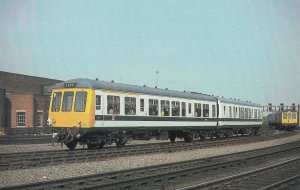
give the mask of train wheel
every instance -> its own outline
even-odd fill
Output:
[[[76,147],[78,143],[79,142],[75,140],[72,140],[65,142],[65,144],[69,149],[70,150],[74,150]]]
[[[193,140],[193,135],[190,133],[186,133],[184,136],[184,141],[187,142],[192,142]]]
[[[124,147],[127,142],[127,138],[125,137],[121,137],[117,139],[116,144],[117,147],[120,148]]]
[[[176,138],[176,136],[170,136],[169,138],[172,143],[174,143]]]

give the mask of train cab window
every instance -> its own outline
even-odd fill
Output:
[[[87,96],[87,92],[76,92],[75,102],[75,106],[74,111],[77,112],[83,112],[85,111]]]
[[[186,104],[187,103],[183,102],[181,104],[181,110],[182,108],[181,113],[182,111],[182,116],[186,116]]]
[[[144,111],[144,99],[140,99],[140,111]]]
[[[172,101],[172,116],[179,116],[180,114],[180,105],[179,101]]]
[[[189,114],[191,114],[191,103],[189,103],[188,106]]]
[[[100,110],[101,108],[101,95],[96,95],[96,110]]]
[[[118,96],[108,95],[107,98],[107,113],[110,114],[120,114],[120,97]]]
[[[215,105],[212,105],[212,117],[215,117],[216,115],[216,114],[215,111],[216,113]]]
[[[158,100],[154,99],[149,99],[149,115],[153,115],[157,116],[158,114]]]
[[[203,117],[209,117],[209,104],[203,104]]]
[[[125,97],[125,115],[136,115],[136,98],[132,97]]]
[[[61,99],[62,93],[60,92],[54,92],[53,95],[52,102],[51,111],[54,112],[58,112],[60,109],[61,103]]]
[[[201,117],[201,104],[197,103],[194,103],[194,116],[197,117]]]
[[[70,112],[72,109],[73,100],[74,92],[67,91],[69,92],[65,92],[63,96],[63,100],[62,111],[65,112]]]
[[[292,113],[292,119],[296,119],[296,113]]]
[[[291,113],[287,113],[288,117],[288,119],[291,119],[292,118]]]
[[[283,119],[287,119],[287,113],[282,113],[283,117]]]
[[[170,116],[170,104],[168,100],[161,100],[161,116]]]

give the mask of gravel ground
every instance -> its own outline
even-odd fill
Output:
[[[286,143],[295,141],[300,140],[300,131],[296,135],[289,137],[273,140],[262,142],[221,147],[210,148],[204,149],[181,152],[173,153],[162,153],[150,155],[132,156],[122,158],[118,158],[112,159],[108,161],[100,161],[85,163],[78,163],[55,166],[37,168],[33,169],[28,169],[8,171],[1,171],[0,174],[1,187],[18,184],[51,180],[70,177],[86,175],[116,171],[148,166],[168,163],[202,158],[226,154],[273,146]]]

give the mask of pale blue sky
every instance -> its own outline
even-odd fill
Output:
[[[288,104],[300,102],[300,1],[243,0],[239,1],[204,0],[190,1],[136,0],[108,1],[66,1],[26,1],[0,0],[0,70],[17,73],[66,80],[79,77],[103,80],[131,84],[155,86],[155,71],[159,70],[158,81],[158,87],[179,90],[197,91],[204,93],[242,99],[263,104],[270,102],[277,104],[281,102]]]

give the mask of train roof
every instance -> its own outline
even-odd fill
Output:
[[[67,85],[69,87],[82,88],[105,89],[119,91],[132,92],[144,94],[155,95],[161,96],[174,97],[200,100],[211,101],[215,102],[218,98],[221,102],[241,105],[251,106],[255,106],[260,107],[260,105],[248,102],[237,100],[222,98],[200,93],[190,92],[186,92],[171,90],[156,88],[144,86],[133,85],[117,83],[112,82],[102,81],[87,79],[77,78],[79,79],[72,79],[64,82],[58,83],[52,88],[66,88]]]

